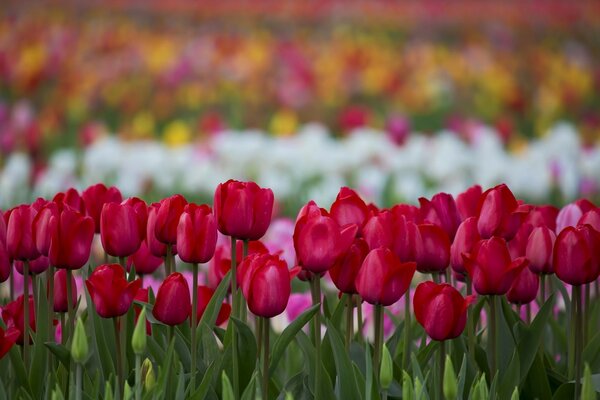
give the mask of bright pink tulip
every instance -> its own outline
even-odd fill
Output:
[[[114,187],[107,188],[104,184],[98,183],[87,188],[83,191],[81,196],[83,199],[87,213],[94,221],[95,229],[95,233],[100,233],[100,217],[103,205],[106,203],[122,203],[122,195],[118,188]]]
[[[513,259],[526,256],[526,249],[529,237],[532,232],[534,228],[531,224],[523,223],[519,228],[515,236],[508,243],[509,251]]]
[[[402,262],[416,261],[416,253],[417,241],[419,238],[419,230],[417,224],[404,215],[395,215],[393,227],[393,250],[394,252]]]
[[[157,320],[167,325],[174,326],[182,323],[189,317],[191,310],[190,292],[188,284],[182,274],[178,273],[171,273],[164,281],[159,288],[156,298],[152,313]]]
[[[536,274],[550,274],[554,273],[553,262],[553,249],[556,238],[556,236],[552,230],[544,226],[542,226],[534,229],[529,236],[526,249],[526,258],[530,261],[529,269]]]
[[[450,265],[455,272],[464,276],[467,272],[464,266],[463,254],[469,254],[475,245],[481,239],[477,227],[477,219],[474,217],[469,217],[462,222],[458,229],[454,240],[451,247]]]
[[[592,282],[597,279],[600,273],[600,254],[597,249],[600,249],[600,234],[589,225],[574,227],[569,226],[563,229],[556,239],[553,252],[553,263],[556,275],[564,282],[572,285],[577,286]]]
[[[190,263],[206,263],[214,256],[217,238],[217,230],[215,218],[210,207],[203,205],[188,204],[181,215],[177,229],[177,242],[178,254],[182,261]]]
[[[82,267],[89,259],[94,232],[94,226],[93,221],[90,216],[85,216],[66,207],[59,215],[52,216],[49,222],[49,228],[51,235],[49,254],[50,263],[57,268],[78,269]]]
[[[453,241],[458,227],[461,222],[461,218],[454,199],[451,194],[443,193],[438,193],[432,197],[431,201],[424,198],[419,198],[420,208],[420,220],[425,223],[430,223],[440,227],[444,230],[450,239],[450,241]]]
[[[29,205],[20,205],[11,211],[7,229],[7,248],[10,259],[18,260],[33,260],[39,257],[40,254],[35,245],[33,238],[33,221],[37,213],[36,209]]]
[[[578,222],[578,225],[583,225],[587,224],[593,227],[596,231],[600,232],[600,208],[595,208],[589,211],[588,211],[582,215]]]
[[[418,235],[416,241],[415,253],[417,266],[418,271],[422,273],[440,273],[445,271],[449,264],[450,260],[450,240],[447,234],[443,229],[436,225],[430,224],[418,224]]]
[[[66,313],[68,310],[67,281],[67,274],[65,269],[60,269],[55,272],[54,277],[54,303],[53,307],[55,312]],[[71,295],[72,305],[76,304],[77,300],[77,290],[75,280],[71,273],[71,283],[72,291]]]
[[[369,251],[369,248],[365,240],[361,238],[356,238],[346,253],[329,271],[332,280],[337,288],[343,293],[354,294],[358,293],[355,284],[356,276],[361,267],[363,262]]]
[[[369,216],[369,210],[366,204],[355,191],[347,187],[342,187],[331,207],[330,215],[341,227],[350,224],[355,224],[358,228],[357,234],[360,235],[363,227]]]
[[[460,216],[463,221],[471,217],[476,217],[478,214],[478,208],[480,200],[482,193],[482,189],[480,185],[474,185],[469,188],[463,192],[457,195],[456,200],[456,205],[459,212]]]
[[[177,237],[177,226],[179,222],[179,219],[187,203],[186,199],[179,193],[168,198],[161,200],[156,216],[154,231],[155,238],[165,244],[175,244]]]
[[[128,283],[123,267],[118,264],[105,264],[96,268],[91,275],[85,282],[87,288],[97,313],[104,318],[111,318],[123,315],[129,310],[133,302],[134,298],[141,286],[141,280],[137,279]]]
[[[147,203],[139,198],[135,197],[130,197],[123,201],[123,204],[131,206],[134,210],[137,216],[137,220],[139,227],[140,232],[142,232],[142,238],[145,239],[146,237],[147,226],[148,214],[148,207]]]
[[[127,257],[135,253],[139,248],[145,233],[140,230],[140,224],[139,217],[132,206],[124,203],[105,203],[102,209],[100,220],[101,234],[101,239],[103,247],[106,253],[115,257]]]
[[[539,275],[535,274],[528,268],[524,268],[516,278],[507,293],[507,298],[510,303],[522,305],[528,304],[536,298],[539,288],[540,280]]]
[[[516,233],[523,219],[529,210],[529,206],[519,204],[510,190],[504,183],[488,190],[482,194],[480,204],[478,218],[478,229],[482,238],[487,239],[493,236],[500,236],[507,240],[512,239]]]

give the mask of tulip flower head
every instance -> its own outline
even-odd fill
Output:
[[[135,296],[141,286],[141,280],[137,279],[131,282],[127,281],[123,267],[118,264],[106,264],[96,268],[91,275],[85,282],[87,288],[97,313],[104,318],[111,318],[123,315],[128,311],[132,304]]]
[[[191,310],[191,304],[189,287],[187,282],[183,275],[175,272],[169,275],[163,282],[159,288],[156,298],[152,313],[157,320],[167,325],[174,326],[182,323],[189,317]]]

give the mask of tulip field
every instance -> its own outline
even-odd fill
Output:
[[[150,205],[136,196],[124,199],[119,188],[98,183],[80,192],[74,189],[5,210],[0,221],[0,276],[3,302],[0,335],[0,397],[30,399],[395,399],[596,399],[600,366],[600,340],[597,302],[600,265],[600,208],[584,197],[561,208],[521,201],[503,184],[484,190],[478,184],[455,196],[443,192],[419,200],[419,206],[399,203],[385,209],[364,201],[354,189],[342,187],[332,204],[305,203],[294,221],[274,215],[274,192],[253,182],[228,181],[218,184],[211,204],[194,204],[178,193]]]

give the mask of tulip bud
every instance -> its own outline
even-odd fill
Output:
[[[581,209],[576,203],[572,203],[563,207],[559,212],[556,218],[556,232],[557,234],[563,231],[567,227],[573,227],[577,225],[580,219],[584,215]]]
[[[446,356],[444,369],[443,384],[443,390],[444,396],[446,400],[456,400],[458,390],[457,385],[457,381],[455,372],[451,358],[447,354]]]
[[[457,195],[456,200],[456,205],[460,215],[462,222],[468,218],[477,216],[477,210],[478,206],[482,193],[482,188],[478,185],[474,185],[463,192]]]
[[[127,257],[135,253],[139,248],[145,233],[141,231],[142,222],[139,220],[139,216],[131,205],[122,203],[107,203],[103,206],[100,218],[101,237],[102,245],[106,253],[115,257]]]
[[[50,263],[57,268],[74,269],[80,269],[89,259],[94,232],[94,224],[91,218],[71,209],[65,208],[58,214],[51,217],[49,223],[51,234],[49,253]]]
[[[146,322],[146,308],[144,307],[140,313],[136,324],[134,330],[132,337],[132,349],[136,355],[140,355],[144,354],[147,345]]]
[[[78,318],[76,324],[73,336],[71,347],[71,355],[76,364],[83,364],[86,360],[88,356],[89,350],[87,338],[84,326],[81,318]]]
[[[449,264],[450,260],[450,239],[444,230],[436,225],[430,224],[418,224],[418,234],[416,241],[415,253],[417,266],[418,271],[422,273],[440,273],[445,271]]]
[[[600,208],[595,208],[583,214],[578,223],[578,225],[585,225],[587,224],[593,227],[596,231],[600,232]]]
[[[464,220],[458,228],[453,242],[451,248],[450,265],[455,272],[462,275],[466,275],[467,272],[464,266],[464,262],[462,254],[469,254],[472,250],[475,244],[481,239],[477,227],[477,218],[471,217]]]
[[[68,311],[67,284],[67,271],[64,269],[60,269],[55,272],[54,277],[54,303],[53,307],[55,312],[65,313]],[[71,273],[71,281],[72,291],[71,296],[72,300],[72,304],[77,304],[77,290],[75,280]]]
[[[111,387],[110,381],[106,381],[105,388],[104,400],[112,400],[114,399],[112,385]]]
[[[402,382],[402,398],[405,399],[412,399],[416,398],[414,395],[414,391],[413,384],[412,380],[410,376],[406,371],[407,370],[403,370],[402,373],[403,373]]]
[[[513,391],[511,396],[511,400],[519,400],[519,391],[517,386],[516,385]]]
[[[127,381],[125,381],[124,387],[123,400],[129,400],[133,398],[133,392],[131,387]]]
[[[597,399],[597,395],[592,378],[591,371],[588,363],[585,364],[582,387],[581,388],[581,400],[593,400]]]
[[[290,274],[286,262],[275,255],[267,254],[256,254],[248,257],[240,264],[240,283],[242,287],[242,291],[248,303],[248,307],[252,313],[260,317],[271,318],[282,313],[286,307],[291,293]]]
[[[478,229],[482,238],[490,238],[493,236],[500,236],[507,240],[512,239],[516,233],[523,219],[529,210],[529,206],[519,204],[510,190],[505,184],[501,184],[484,192],[481,197],[481,201],[478,216]]]
[[[142,379],[144,383],[144,388],[147,392],[152,390],[156,384],[156,379],[155,374],[153,370],[153,364],[147,357],[143,362],[141,367],[142,369],[141,376],[142,374]]]
[[[365,258],[369,251],[368,245],[364,239],[360,238],[354,240],[354,242],[350,247],[346,254],[329,270],[330,277],[340,292],[344,293],[353,294],[357,294],[355,283],[358,272]]]
[[[393,363],[391,355],[385,343],[384,342],[382,349],[382,354],[381,365],[379,375],[380,382],[382,389],[387,390],[390,386],[393,380]]]
[[[509,302],[522,305],[527,304],[536,299],[539,288],[540,280],[539,275],[535,274],[528,268],[524,268],[517,276],[506,295]]]
[[[225,400],[234,400],[235,398],[233,394],[233,390],[231,384],[231,383],[225,371],[223,370],[221,375],[222,391],[222,399]]]
[[[363,229],[363,236],[371,250],[381,247],[393,248],[393,241],[394,237],[393,232],[393,216],[391,212],[387,211],[382,211],[368,219]]]
[[[9,217],[7,228],[6,242],[9,255],[11,259],[20,260],[33,260],[39,257],[40,254],[35,245],[33,237],[33,221],[38,211],[29,205],[22,205],[13,209]]]
[[[554,272],[553,260],[552,259],[554,245],[556,240],[556,236],[553,231],[546,227],[542,226],[534,229],[529,236],[527,243],[525,255],[530,263],[529,267],[535,274],[550,274]]]
[[[61,192],[56,194],[52,200],[59,205],[59,209],[64,209],[66,206],[72,210],[84,215],[86,214],[86,209],[85,204],[83,199],[77,190],[73,188],[69,188],[66,192]]]

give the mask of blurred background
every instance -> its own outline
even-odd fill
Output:
[[[6,0],[0,12],[0,205],[6,206],[71,186],[81,187],[99,180],[119,185],[126,194],[155,198],[176,190],[197,198],[210,197],[216,183],[227,178],[254,179],[273,188],[289,210],[312,196],[327,202],[343,184],[355,185],[367,199],[386,205],[396,201],[411,201],[443,189],[455,193],[474,183],[490,185],[507,180],[523,198],[561,204],[581,195],[596,198],[600,191],[600,2],[426,1],[200,1],[51,1],[42,3]]]

